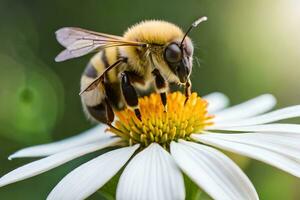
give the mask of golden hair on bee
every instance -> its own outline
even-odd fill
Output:
[[[169,83],[172,82],[185,86],[186,100],[191,93],[191,87],[190,76],[192,69],[193,45],[190,38],[187,36],[191,29],[207,19],[206,17],[198,18],[185,33],[179,27],[172,23],[160,20],[151,20],[143,21],[134,25],[127,30],[122,37],[108,34],[101,33],[73,27],[68,27],[60,29],[56,32],[56,37],[59,43],[66,48],[54,59],[58,62],[74,58],[83,56],[89,53],[98,52],[91,59],[82,75],[81,82],[81,92],[80,92],[83,108],[88,117],[96,121],[105,123],[112,127],[111,123],[114,121],[114,111],[122,109],[126,106],[133,109],[137,117],[142,118],[138,106],[138,96],[143,94],[147,90],[153,88],[160,94],[163,106],[167,106],[166,95]]]
[[[147,20],[136,24],[131,27],[124,33],[123,37],[129,41],[133,41],[147,43],[152,53],[156,58],[160,64],[161,68],[165,73],[163,74],[172,74],[165,65],[165,63],[161,62],[163,58],[163,54],[162,52],[165,45],[172,41],[175,41],[175,39],[183,39],[184,33],[179,27],[172,23],[160,20]],[[133,66],[138,66],[134,69],[137,71],[148,75],[150,74],[146,72],[151,68],[145,68],[144,66],[148,60],[144,60],[147,49],[142,47],[130,46],[126,46],[120,48],[124,56],[124,54],[129,58],[128,62]]]
[[[134,25],[127,30],[124,34],[123,37],[128,40],[133,41],[144,42],[148,44],[154,44],[163,45],[171,41],[176,38],[181,38],[184,36],[184,32],[179,27],[172,23],[160,20],[146,20],[148,21],[143,21]]]

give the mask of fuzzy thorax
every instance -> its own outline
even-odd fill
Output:
[[[149,21],[144,21],[132,26],[123,34],[124,38],[130,41],[135,41],[144,42],[148,44],[156,44],[163,45],[177,38],[182,38],[184,34],[181,29],[177,26],[171,23],[165,21],[157,20],[147,20]]]
[[[153,66],[149,62],[149,52],[151,52],[153,56],[156,67],[157,67],[166,79],[173,82],[179,82],[178,78],[172,73],[164,59],[164,50],[167,45],[174,42],[180,42],[184,35],[184,33],[181,28],[180,28],[174,24],[165,21],[159,20],[148,20],[139,23],[131,27],[125,32],[123,36],[126,40],[147,43],[149,48],[132,46],[128,46],[120,47],[120,51],[121,55],[128,58],[128,63],[132,70],[145,77],[145,79],[149,79],[150,77]],[[186,39],[187,43],[191,44],[191,40],[187,37]]]
[[[115,122],[115,127],[118,129],[108,129],[123,139],[128,145],[139,144],[145,147],[154,142],[158,143],[167,149],[171,141],[176,141],[180,139],[190,140],[190,135],[193,133],[199,133],[207,126],[212,125],[212,120],[213,116],[207,113],[207,102],[199,97],[196,93],[192,94],[187,102],[185,103],[186,98],[181,92],[176,92],[167,95],[167,108],[163,107],[159,94],[152,94],[148,97],[143,97],[139,99],[139,106],[142,117],[141,121],[135,116],[134,112],[129,109],[124,110],[116,113],[118,118]]]

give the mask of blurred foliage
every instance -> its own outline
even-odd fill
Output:
[[[201,199],[201,195],[203,194],[202,190],[191,180],[188,176],[184,174],[184,182],[186,195],[186,199],[199,200]]]
[[[0,91],[0,175],[1,175],[31,160],[23,159],[8,162],[6,158],[12,152],[23,147],[68,137],[91,127],[82,113],[80,100],[78,96],[80,75],[90,56],[61,63],[54,63],[54,57],[62,48],[55,40],[54,31],[63,26],[77,26],[103,32],[120,35],[131,25],[144,19],[162,19],[173,22],[185,29],[197,16],[208,15],[209,21],[190,34],[196,46],[194,68],[192,78],[194,90],[203,94],[215,91],[225,92],[234,104],[266,92],[276,94],[280,106],[299,104],[300,100],[299,86],[300,62],[300,2],[296,0],[281,0],[277,1],[265,0],[243,1],[233,0],[225,1],[191,0],[182,1],[178,0],[124,1],[112,1],[98,0],[74,1],[1,0],[0,5],[0,37],[2,38],[0,48],[0,83],[2,87]],[[262,199],[300,199],[299,180],[287,174],[259,162],[252,161],[244,169],[255,185]],[[82,158],[71,162],[40,176],[1,188],[0,187],[0,199],[44,199],[53,187],[68,171],[86,160]],[[90,199],[101,198],[99,194],[95,194]],[[294,122],[299,123],[298,118]]]

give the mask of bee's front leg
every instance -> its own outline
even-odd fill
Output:
[[[192,85],[190,80],[189,78],[185,85],[185,94],[186,98],[185,103],[188,101],[191,94],[191,89]]]
[[[155,83],[156,89],[160,94],[162,103],[164,107],[164,108],[166,112],[167,100],[166,93],[168,89],[167,85],[168,85],[164,78],[163,77],[160,73],[158,69],[154,69],[152,72],[153,76],[154,74],[155,79]]]
[[[138,97],[137,93],[130,80],[129,72],[127,71],[125,71],[121,73],[121,85],[122,93],[126,102],[126,103],[128,106],[133,108],[136,116],[137,116],[137,118],[141,120],[141,115],[140,111],[138,107]]]

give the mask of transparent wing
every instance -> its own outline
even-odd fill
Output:
[[[99,51],[105,48],[116,46],[145,46],[147,44],[133,41],[127,41],[122,37],[106,34],[91,31],[79,28],[71,27],[66,27],[60,29],[56,31],[56,36],[57,40],[60,44],[66,48],[66,49],[59,54],[55,59],[55,61],[59,62],[78,57],[82,56],[95,51]]]

